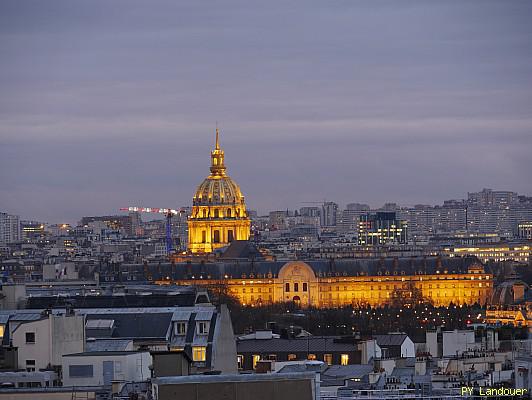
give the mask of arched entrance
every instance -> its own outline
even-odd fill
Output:
[[[300,307],[301,301],[300,297],[298,296],[294,296],[293,299],[292,298],[294,304],[298,307]]]

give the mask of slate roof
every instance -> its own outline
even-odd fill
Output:
[[[240,353],[249,353],[253,352],[262,353],[272,352],[273,353],[298,353],[310,351],[311,352],[351,352],[356,351],[356,347],[351,343],[336,343],[334,337],[311,337],[307,338],[285,339],[278,338],[266,339],[250,339],[237,341],[237,351]]]
[[[409,257],[411,258],[322,260],[302,261],[309,265],[318,277],[341,276],[371,276],[428,274],[445,273],[467,273],[470,266],[477,265],[482,266],[481,262],[475,257]],[[275,278],[286,263],[285,261],[222,261],[215,263],[207,262],[194,263],[188,262],[172,264],[168,263],[150,264],[146,266],[140,265],[135,266],[144,269],[150,278],[156,280],[169,278],[173,280],[202,279],[217,279],[232,278],[253,277],[257,278],[270,276]],[[127,268],[133,268],[130,264]]]
[[[353,377],[361,377],[368,374],[373,371],[373,366],[365,364],[353,364],[349,365],[332,365],[325,371],[324,375],[331,377],[337,378],[342,377],[347,379]]]
[[[134,307],[161,307],[184,306],[193,306],[195,303],[196,293],[187,292],[174,295],[164,294],[159,294],[139,295],[135,294],[117,295],[99,295],[77,296],[42,296],[28,297],[26,308],[31,309],[54,308],[60,308],[69,305],[75,308],[111,308]]]
[[[405,334],[387,334],[385,335],[374,335],[375,340],[376,338],[377,343],[381,348],[384,347],[384,348],[392,346],[401,346],[402,344],[408,336]]]
[[[105,337],[142,339],[140,338],[166,339],[168,332],[170,328],[173,312],[150,312],[146,313],[126,313],[86,314],[87,321],[98,319],[114,320],[113,330],[92,329],[86,328],[86,336],[98,338]]]
[[[130,339],[101,339],[97,340],[87,340],[86,343],[85,349],[87,352],[104,351],[124,351],[130,345],[131,341]]]
[[[263,259],[263,257],[256,247],[251,242],[244,240],[235,240],[230,244],[220,257],[220,259],[252,259],[250,258],[259,259]]]

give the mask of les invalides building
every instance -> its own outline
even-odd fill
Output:
[[[227,175],[224,157],[224,153],[219,144],[219,132],[216,128],[215,148],[211,153],[211,162],[210,173],[198,187],[193,198],[192,211],[188,221],[188,250],[193,253],[210,253],[217,249],[228,245],[235,240],[248,240],[250,235],[250,220],[247,214],[244,198],[239,186]]]
[[[199,185],[193,198],[192,213],[188,220],[189,232],[188,255],[183,258],[174,257],[171,263],[145,264],[138,278],[164,285],[174,284],[218,288],[222,285],[243,304],[261,305],[279,302],[293,302],[303,307],[375,306],[388,304],[413,304],[427,301],[436,305],[488,303],[493,289],[493,276],[476,257],[427,257],[278,261],[267,261],[248,240],[250,236],[250,222],[241,188],[227,175],[223,151],[219,144],[219,133],[216,129],[216,143],[211,155],[210,175]],[[228,247],[215,255],[214,250]]]

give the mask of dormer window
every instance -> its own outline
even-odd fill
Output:
[[[186,335],[186,331],[187,323],[185,322],[177,322],[175,326],[175,334],[181,336],[182,336]]]
[[[197,334],[200,335],[207,335],[208,333],[208,322],[204,321],[200,321],[197,325]]]

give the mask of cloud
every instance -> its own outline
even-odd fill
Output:
[[[262,5],[241,1],[192,3],[119,1],[86,3],[5,1],[0,4],[0,145],[0,209],[49,221],[80,218],[84,214],[109,213],[130,203],[151,206],[187,206],[196,186],[207,173],[215,121],[219,121],[230,174],[240,183],[251,207],[261,210],[295,208],[303,201],[335,200],[343,204],[358,201],[378,205],[390,200],[400,203],[437,203],[486,186],[532,193],[532,181],[525,166],[532,164],[532,157],[527,150],[532,144],[532,54],[530,50],[532,5],[527,3],[471,2],[349,2],[272,2]]]

